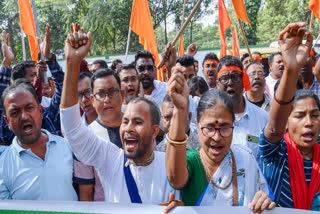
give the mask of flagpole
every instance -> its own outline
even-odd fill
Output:
[[[129,50],[129,46],[131,34],[131,28],[129,25],[128,35],[126,48],[125,57],[125,63],[127,63],[128,52]]]
[[[245,32],[244,32],[242,24],[240,19],[238,18],[239,25],[241,30],[241,34],[242,33],[245,44],[248,51],[248,55],[249,54],[251,61],[253,58],[250,50],[247,39],[245,35]]]
[[[313,44],[312,48],[314,48],[318,41],[320,36],[320,33],[319,33],[316,39],[314,44]]]
[[[312,30],[312,28],[314,16],[313,12],[311,10],[311,14],[310,23],[309,29]]]
[[[182,34],[184,30],[189,23],[191,19],[194,15],[202,2],[202,0],[198,0],[198,1],[193,9],[187,19],[184,23],[182,27],[181,27],[179,31],[176,35],[174,39],[171,43],[171,44],[168,49],[171,50],[171,49],[176,43],[179,38]],[[160,62],[157,66],[158,70],[159,69],[163,66],[164,62],[164,58],[162,58]]]
[[[25,46],[24,33],[22,29],[21,30],[21,40],[22,44],[23,58],[24,62],[26,59],[26,53]]]
[[[184,22],[185,12],[186,4],[186,0],[184,0],[183,5],[183,10],[182,15],[181,26],[182,26]],[[181,40],[181,36],[180,38],[179,49],[180,50],[181,46],[180,48]]]
[[[35,4],[35,0],[31,0],[31,5],[33,13],[34,22],[36,30],[36,34],[37,38],[41,39],[39,25],[37,17],[37,12]],[[44,84],[48,84],[47,72],[45,70],[43,73],[43,80]],[[40,58],[41,60],[44,59],[43,53],[41,51],[39,41],[38,43],[38,47],[40,55]]]

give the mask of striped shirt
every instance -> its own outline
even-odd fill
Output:
[[[288,159],[287,146],[285,141],[283,137],[278,143],[272,143],[268,142],[264,135],[264,130],[262,130],[259,141],[260,158],[262,170],[270,186],[273,191],[275,199],[277,206],[282,207],[293,208],[293,203],[290,185],[289,171],[288,164]],[[306,180],[308,185],[311,179],[312,164],[312,160],[304,160],[303,161]]]

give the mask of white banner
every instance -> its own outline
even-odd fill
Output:
[[[136,213],[142,214],[159,213],[163,213],[163,209],[166,207],[148,204],[113,204],[102,202],[71,202],[65,201],[61,202],[51,201],[22,201],[4,200],[0,202],[0,213],[14,213],[11,211],[23,211],[18,213],[34,213],[32,211],[38,211],[37,213],[39,214],[51,212],[66,213],[70,212],[77,213],[102,213],[113,214]],[[227,214],[252,214],[253,212],[246,207],[178,207],[173,210],[169,213],[178,214],[213,214],[211,213],[220,214],[220,213]],[[319,212],[301,210],[281,208],[276,208],[271,211],[266,211],[262,213],[269,214],[282,214],[286,213],[295,214],[319,214]]]

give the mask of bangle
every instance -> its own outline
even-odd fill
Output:
[[[182,146],[186,145],[187,141],[188,143],[189,138],[186,134],[186,139],[183,141],[174,141],[169,138],[168,133],[166,136],[167,141],[171,144],[177,146]]]
[[[290,101],[286,102],[282,101],[279,101],[276,97],[276,91],[274,91],[274,100],[280,105],[286,105],[290,104],[294,99],[294,95],[293,97]]]

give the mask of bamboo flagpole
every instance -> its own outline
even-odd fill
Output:
[[[313,12],[311,10],[311,14],[310,23],[309,29],[312,30],[312,28],[314,16]]]
[[[182,34],[186,27],[189,23],[192,17],[193,17],[203,0],[198,0],[198,1],[193,9],[187,19],[184,23],[182,27],[180,29],[171,43],[170,47],[169,45],[169,50],[174,46]],[[163,66],[164,62],[164,58],[162,58],[160,62],[157,66],[158,70],[159,69]]]
[[[250,50],[247,39],[245,35],[245,32],[244,32],[242,24],[240,19],[238,18],[239,25],[241,30],[241,34],[242,33],[245,44],[248,51],[248,55],[249,54],[251,61],[253,58]]]
[[[182,26],[184,22],[185,12],[186,4],[186,0],[184,0],[183,5],[183,10],[182,15],[181,26]],[[180,38],[180,43],[179,44],[182,44],[181,43],[182,35]],[[180,46],[180,45],[179,46],[179,51],[181,47]]]
[[[131,33],[131,27],[129,26],[128,34],[127,41],[126,49],[125,56],[125,63],[127,63],[127,59],[129,50],[129,46]]]

